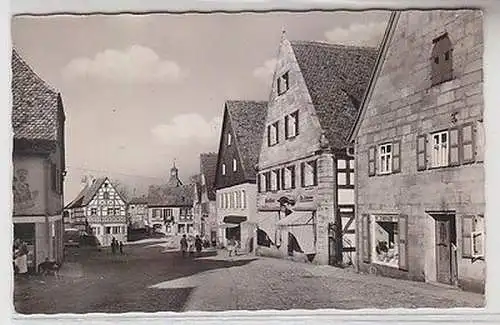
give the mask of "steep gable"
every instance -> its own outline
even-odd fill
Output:
[[[205,183],[208,199],[212,201],[215,200],[215,178],[217,166],[217,161],[218,157],[217,153],[202,153],[200,156],[200,172],[204,175],[205,179]]]
[[[261,101],[253,101],[234,100],[226,102],[225,106],[222,131],[221,132],[215,180],[216,188],[221,188],[238,184],[246,181],[255,182],[255,166],[257,163],[261,145],[261,137],[264,131],[264,124],[267,108],[267,102]],[[235,173],[233,170],[233,159],[236,159],[237,165]],[[226,164],[226,175],[222,175],[222,165]],[[231,139],[228,145],[228,134],[230,134]]]
[[[176,207],[191,207],[193,204],[195,185],[193,184],[187,184],[189,185],[171,186],[166,185],[156,186],[150,186],[148,193],[148,206],[153,207],[157,206]]]

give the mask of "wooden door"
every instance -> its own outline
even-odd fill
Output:
[[[451,256],[452,252],[451,241],[451,225],[450,218],[443,217],[443,218],[436,219],[436,252],[437,274],[437,281],[441,283],[448,284],[452,284],[451,269]]]

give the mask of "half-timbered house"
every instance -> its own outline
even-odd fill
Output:
[[[358,242],[362,253],[358,255],[358,267],[360,271],[414,280],[440,283],[477,291],[484,291],[485,272],[484,247],[485,225],[483,100],[483,43],[482,14],[480,10],[461,10],[457,11],[411,11],[394,13],[391,17],[368,90],[350,139],[354,142],[356,158],[356,199]]]

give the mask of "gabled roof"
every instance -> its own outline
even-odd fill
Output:
[[[51,87],[35,73],[32,69],[20,56],[15,49],[12,52],[12,80],[11,84],[13,97],[12,121],[12,125],[14,133],[14,139],[33,140],[42,140],[57,141],[59,124],[64,115],[62,111],[62,101],[58,92]]]
[[[166,185],[154,186],[156,185],[150,186],[148,194],[148,206],[158,206],[173,207],[192,206],[193,204],[194,192],[195,188],[194,184],[189,184],[174,187]]]
[[[265,122],[267,111],[267,101],[262,101],[228,100],[225,105],[226,112],[235,136],[234,142],[239,153],[240,159],[246,180],[254,180],[256,174],[255,167],[257,163],[262,143],[262,135],[265,129]],[[225,132],[221,132],[221,146],[222,144],[222,137]],[[221,152],[219,147],[219,153]]]
[[[74,200],[68,204],[65,208],[68,209],[83,207],[89,204],[106,180],[110,180],[106,177],[100,177],[102,178],[95,179],[90,186],[86,185],[80,192]],[[117,190],[116,192],[121,198],[125,203],[126,201]]]
[[[146,195],[141,197],[134,197],[129,200],[129,204],[146,204],[148,203]]]
[[[348,135],[348,142],[352,142],[356,136],[364,116],[367,107],[377,80],[387,55],[388,48],[392,40],[394,33],[400,14],[401,13],[397,11],[393,11],[389,19],[384,35],[382,39],[377,58],[375,65],[370,78],[369,84],[366,90],[360,105],[356,119],[352,126]]]
[[[216,200],[215,185],[215,181],[217,166],[218,154],[213,152],[211,153],[204,153],[200,154],[200,171],[205,177],[208,199],[212,201]]]
[[[319,42],[301,41],[291,41],[290,43],[299,66],[323,131],[329,144],[333,148],[343,148],[346,144],[346,140],[349,130],[354,122],[358,108],[369,80],[376,58],[377,52],[376,48],[332,44]]]

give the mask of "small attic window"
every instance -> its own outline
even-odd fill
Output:
[[[453,76],[453,56],[452,58],[453,47],[447,33],[445,33],[433,40],[432,57],[431,56],[432,62],[432,76],[431,74],[432,85],[437,85],[447,81],[451,80]]]
[[[289,88],[289,72],[286,72],[280,76],[277,81],[278,95],[281,95],[285,93]]]

